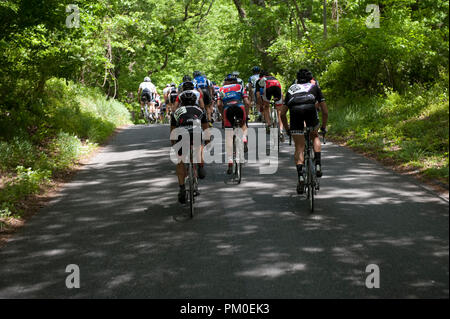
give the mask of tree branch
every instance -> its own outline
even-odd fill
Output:
[[[239,16],[241,21],[247,20],[246,19],[246,13],[240,1],[241,0],[233,0],[234,3],[238,11]]]
[[[307,38],[311,43],[311,44],[315,44],[314,43],[310,37],[309,37],[307,28],[306,27],[304,19],[302,14],[300,10],[296,0],[292,0],[293,4],[294,4],[296,9],[297,15],[301,23],[304,33]]]

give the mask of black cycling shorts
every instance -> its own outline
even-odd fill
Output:
[[[175,103],[178,96],[178,94],[176,93],[171,93],[169,96],[169,100],[170,104],[171,104]]]
[[[267,88],[265,92],[265,95],[263,95],[263,99],[266,101],[270,101],[272,98],[273,97],[275,101],[279,104],[283,103],[282,102],[282,91],[280,87],[274,86],[270,86],[272,87]]]
[[[149,91],[151,90],[145,89],[142,92],[141,97],[141,101],[146,102],[154,102],[153,97],[152,98],[153,94]]]
[[[295,105],[290,108],[290,129],[292,134],[296,135],[303,134],[305,127],[305,121],[307,126],[308,127],[314,127],[316,130],[319,126],[319,119],[317,110],[314,104],[306,104],[304,105]]]
[[[230,128],[234,126],[235,125],[234,120],[235,118],[243,122],[246,117],[246,113],[244,104],[233,104],[229,105],[225,105],[224,108],[224,127],[226,128]]]

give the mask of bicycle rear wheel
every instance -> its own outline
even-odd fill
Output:
[[[312,162],[313,161],[309,160],[307,189],[308,194],[307,195],[309,199],[309,204],[311,213],[315,212],[314,211],[315,205],[315,189],[314,174],[313,169]]]
[[[193,218],[194,212],[194,194],[195,190],[194,175],[193,163],[190,163],[188,167],[189,167],[189,194],[190,214],[190,218]]]

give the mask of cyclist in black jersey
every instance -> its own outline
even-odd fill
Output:
[[[320,124],[318,113],[316,107],[317,102],[322,110],[322,122],[321,129],[325,134],[328,117],[328,110],[324,97],[320,88],[313,79],[311,72],[306,69],[301,69],[297,74],[297,80],[289,89],[286,94],[285,100],[281,112],[281,119],[289,134],[291,134],[295,143],[295,159],[298,175],[298,182],[297,191],[300,195],[303,192],[305,179],[303,170],[304,166],[304,157],[305,139],[304,135],[305,122],[307,127],[314,127],[315,129],[311,136],[313,140],[314,147],[316,171],[317,177],[322,177],[321,152],[321,143],[319,138],[318,131]],[[289,127],[286,114],[290,109],[290,125]]]
[[[181,89],[182,91],[178,97],[176,102],[174,111],[171,117],[171,131],[177,127],[192,126],[192,120],[199,120],[203,131],[209,128],[204,108],[199,106],[199,102],[201,94],[194,90],[194,83],[187,81],[182,84]],[[175,166],[179,184],[179,190],[178,199],[180,203],[184,204],[186,200],[186,190],[185,186],[186,168],[183,162],[181,162]],[[201,155],[200,153],[201,163],[197,163],[198,178],[203,179],[206,175],[203,160],[203,144],[200,149]],[[175,144],[178,140],[171,140],[172,144]],[[181,156],[182,152],[180,148],[178,155]],[[191,133],[191,144],[192,142],[192,131]],[[209,139],[206,135],[204,139]],[[182,137],[179,137],[178,141],[180,141]],[[202,100],[200,103],[203,105]]]

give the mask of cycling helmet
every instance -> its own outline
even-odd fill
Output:
[[[237,76],[233,74],[228,74],[224,80],[224,82],[237,82]]]
[[[145,77],[144,80],[144,82],[151,82],[151,81],[150,77]]]
[[[188,82],[192,81],[192,79],[189,75],[185,75],[182,80],[182,82]]]
[[[252,70],[253,74],[257,74],[261,71],[260,67],[256,66],[252,68]]]
[[[177,86],[176,83],[171,83],[170,86],[172,87],[176,87]]]
[[[199,71],[195,71],[194,70],[193,75],[194,78],[202,75],[203,74]]]
[[[235,75],[237,78],[240,74],[239,71],[234,71],[233,70],[232,75]]]
[[[309,70],[305,69],[300,69],[297,73],[297,79],[298,83],[303,84],[301,83],[306,83],[310,82],[313,78],[313,76],[311,72]]]
[[[171,85],[170,84],[166,84],[166,87],[170,87]]]
[[[185,81],[187,82],[183,82],[182,87],[182,91],[190,90],[194,90],[195,87],[193,82],[191,81]]]
[[[269,76],[269,72],[268,72],[264,70],[260,70],[260,75],[261,77],[268,76]]]
[[[179,99],[180,97],[181,103],[182,105],[187,106],[192,106],[196,105],[197,97],[195,93],[193,92],[187,92],[180,94]]]

